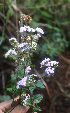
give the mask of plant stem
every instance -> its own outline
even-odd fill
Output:
[[[46,83],[42,78],[35,68],[34,69],[34,70],[43,83],[46,87],[47,93],[48,93],[49,99],[51,103],[53,111],[53,113],[57,113],[55,111],[55,109],[52,102],[49,89]]]

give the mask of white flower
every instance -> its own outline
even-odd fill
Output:
[[[30,26],[26,26],[24,25],[25,28],[28,29],[30,28]]]
[[[26,31],[26,28],[25,27],[20,27],[20,31],[18,32],[22,32]]]
[[[17,55],[16,51],[14,50],[16,49],[12,50],[12,54]]]
[[[36,50],[37,43],[33,41],[32,40],[32,45],[30,42],[29,45],[30,43],[30,48],[32,48]]]
[[[15,55],[17,55],[16,51],[11,49],[5,54],[5,58],[7,58],[10,54],[11,53]]]
[[[47,63],[46,66],[53,66],[58,65],[59,62],[55,61],[51,61]]]
[[[37,75],[35,74],[30,75],[33,76],[37,77]]]
[[[38,40],[38,36],[37,35],[33,35],[33,38],[36,40]]]
[[[29,65],[25,70],[25,74],[28,74],[29,73],[31,69]]]
[[[37,33],[37,36],[40,37],[41,37],[41,35]]]
[[[27,31],[30,32],[31,32],[31,28],[28,28]]]
[[[29,37],[28,35],[27,40],[31,40],[30,35]]]
[[[28,32],[35,32],[35,29],[28,27],[30,26],[25,26],[24,24],[24,26]]]
[[[14,37],[10,37],[12,38],[8,40],[11,41],[17,42],[17,39]]]
[[[31,32],[35,32],[35,29],[31,28]]]
[[[38,33],[44,34],[43,30],[42,29],[37,27],[36,30]]]
[[[24,61],[24,57],[20,60]]]

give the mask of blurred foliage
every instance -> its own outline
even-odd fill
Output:
[[[4,95],[0,96],[0,101],[7,101],[11,99],[9,95]]]
[[[41,55],[39,56],[50,55],[48,56],[52,57],[57,54],[56,50],[60,51],[58,52],[63,52],[68,46],[69,48],[70,40],[70,9],[70,0],[39,0],[16,0],[17,7],[24,13],[30,15],[33,19],[31,25],[35,27],[40,27],[44,30],[45,34],[44,35],[47,40],[54,46],[54,48],[48,43],[41,38],[40,39],[37,48],[36,53],[39,54]],[[10,28],[9,23],[10,25],[9,19],[16,27],[16,12],[12,6],[13,3],[15,6],[15,0],[6,0],[6,2],[3,1],[5,0],[2,0],[1,6],[0,9],[1,20],[0,21],[1,26],[0,29],[0,45],[1,45],[3,41],[12,36],[16,37],[16,29],[13,29],[15,28],[11,26]],[[20,15],[17,11],[17,15],[19,21],[20,19]],[[12,29],[14,30],[11,30]],[[38,51],[39,50],[41,51]]]

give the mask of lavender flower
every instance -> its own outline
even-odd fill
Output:
[[[45,65],[45,63],[51,60],[48,58],[46,60],[46,58],[40,63],[41,65],[40,69],[41,68]]]
[[[55,69],[56,68],[53,68],[49,67],[45,69],[45,71],[47,74],[48,75],[53,74]]]
[[[54,66],[58,66],[58,63],[60,62],[54,61],[50,61],[50,59],[48,57],[46,60],[46,58],[40,63],[41,65],[40,69],[41,68],[45,66],[47,66],[47,69],[46,67],[45,71],[47,74],[48,75],[53,74],[55,69]]]
[[[38,33],[44,34],[44,31],[40,28],[37,27],[36,30]]]
[[[25,27],[20,27],[20,28],[19,32],[23,32],[27,30],[26,29]]]
[[[28,45],[28,43],[24,43],[26,42],[19,44],[18,47],[19,49],[25,47],[23,46]]]
[[[30,26],[26,26],[24,25],[25,28],[28,29],[30,28]]]
[[[30,95],[26,96],[25,100],[23,100],[23,105],[26,106],[27,106],[26,103],[27,105],[27,100],[30,99]]]
[[[16,88],[19,89],[21,85],[22,86],[26,86],[27,76],[23,76],[25,77],[21,80],[17,82],[17,84]]]
[[[25,70],[25,74],[28,74],[29,73],[31,69],[29,65]]]

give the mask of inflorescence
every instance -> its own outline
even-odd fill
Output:
[[[45,71],[47,75],[49,75],[54,74],[55,68],[56,67],[57,67],[59,62],[55,61],[51,61],[50,58],[46,58],[40,63],[41,67],[39,68],[46,67]]]

